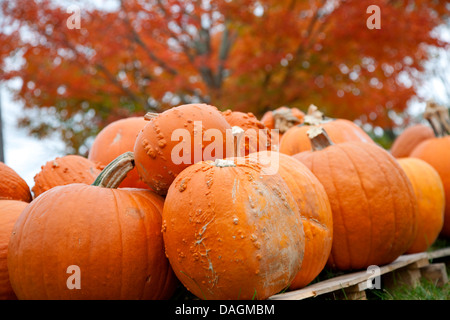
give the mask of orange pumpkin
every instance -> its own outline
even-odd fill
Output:
[[[159,194],[165,195],[170,185],[178,174],[187,167],[202,160],[213,160],[217,158],[223,158],[226,153],[226,144],[227,130],[231,131],[231,127],[216,107],[204,104],[188,104],[172,108],[159,114],[151,114],[146,117],[150,119],[138,136],[134,149],[137,170],[143,181]],[[218,140],[204,136],[209,129],[222,136]],[[210,149],[212,145],[215,152]]]
[[[41,171],[35,175],[34,180],[35,183],[32,189],[35,197],[54,187],[74,183],[84,183],[89,184],[93,183],[97,176],[101,172],[93,162],[79,155],[67,155],[62,157],[58,157],[53,160],[49,161],[43,166],[41,167]]]
[[[129,117],[112,122],[100,131],[96,137],[89,151],[88,159],[95,163],[99,164],[101,168],[107,165],[117,157],[128,151],[133,151],[137,136],[147,123],[144,117]],[[136,168],[130,171],[119,187],[149,188],[144,182],[140,180],[137,170]]]
[[[411,246],[406,253],[416,253],[426,251],[436,240],[443,226],[444,217],[445,201],[444,187],[437,171],[430,165],[424,161],[416,158],[402,158],[397,160],[405,172],[412,184],[418,203],[418,210],[417,221],[418,227],[417,234]]]
[[[353,122],[345,119],[339,119],[323,120],[323,114],[319,111],[318,111],[316,106],[312,105],[309,108],[308,113],[303,124],[291,128],[281,137],[279,152],[292,155],[305,151],[311,150],[311,144],[307,134],[312,125],[321,125],[325,130],[334,143],[340,143],[350,141],[360,141],[375,144],[368,134]]]
[[[391,154],[396,158],[409,157],[414,148],[423,141],[435,137],[434,133],[431,127],[421,124],[416,124],[409,127],[402,132],[394,141],[390,150]]]
[[[163,215],[163,231],[166,254],[177,276],[187,289],[200,299],[238,299],[242,300],[257,299],[265,299],[277,293],[289,285],[299,270],[303,256],[304,246],[304,234],[297,205],[287,186],[280,176],[265,174],[260,164],[254,160],[241,158],[229,158],[231,159],[202,162],[192,165],[181,172],[170,187],[165,201]]]
[[[13,227],[18,217],[28,204],[27,202],[15,200],[0,200],[0,300],[15,300],[17,298],[10,284],[9,275],[7,265],[7,256],[9,239],[13,229]]]
[[[267,128],[271,129],[277,129],[281,137],[287,130],[293,126],[303,123],[305,115],[302,111],[297,108],[290,108],[283,106],[278,108],[273,111],[267,111],[260,120]]]
[[[307,285],[318,276],[325,266],[331,250],[333,233],[332,215],[331,208],[326,192],[322,185],[309,169],[299,161],[290,156],[276,152],[260,152],[251,154],[249,157],[256,159],[270,167],[274,170],[278,169],[278,172],[286,183],[294,197],[300,210],[300,216],[303,225],[305,236],[305,251],[301,268],[290,285],[289,289],[293,290],[301,288]]]
[[[15,224],[10,239],[8,257],[8,266],[11,284],[18,299],[62,299],[66,300],[79,299],[123,300],[140,299],[169,299],[178,283],[164,254],[161,226],[161,215],[163,207],[163,198],[146,189],[132,189],[124,188],[116,189],[128,171],[134,167],[133,153],[127,153],[114,161],[104,169],[93,185],[81,184],[73,184],[55,187],[35,199],[22,213]]]
[[[435,137],[422,142],[411,152],[410,157],[418,158],[430,164],[438,173],[442,181],[444,187],[446,203],[444,217],[444,224],[440,234],[444,237],[450,237],[450,167],[449,163],[450,155],[450,121],[448,111],[445,107],[443,107],[442,107],[432,103],[427,105],[427,108],[424,116],[429,122],[435,133]]]
[[[28,202],[32,200],[30,189],[25,180],[20,177],[18,173],[8,166],[2,162],[0,162],[0,199],[13,200],[18,200]]]
[[[333,144],[322,128],[315,128],[309,132],[313,150],[300,153],[293,156],[304,163],[315,175],[325,188],[331,205],[333,216],[333,242],[330,257],[328,263],[330,267],[342,270],[361,269],[366,268],[371,265],[383,265],[393,261],[411,246],[417,231],[417,223],[416,218],[417,204],[412,185],[405,173],[392,155],[382,148],[374,144],[359,142],[348,142],[337,144]]]
[[[239,156],[246,156],[254,152],[276,149],[279,142],[276,140],[276,136],[272,137],[272,132],[268,129],[251,113],[246,113],[235,111],[227,110],[222,113],[229,124],[233,127],[238,127],[245,131],[244,132],[240,141]]]

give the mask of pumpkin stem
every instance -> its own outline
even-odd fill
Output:
[[[448,110],[443,106],[439,105],[434,102],[428,102],[424,114],[424,118],[428,121],[432,128],[437,138],[438,137],[442,137],[450,133],[450,120]]]
[[[318,107],[312,104],[311,104],[308,109],[307,113],[304,118],[304,124],[315,126],[315,125],[319,125],[323,122],[324,118],[323,114],[322,112],[318,110]]]
[[[279,109],[275,110],[272,114],[274,119],[274,127],[279,130],[279,132],[283,134],[284,133],[293,126],[301,122],[300,121],[299,119],[293,115],[292,110],[288,108],[285,109]]]
[[[312,146],[312,150],[314,151],[318,151],[324,149],[329,146],[334,145],[334,144],[331,140],[323,127],[319,126],[312,126],[307,132],[309,138]]]
[[[135,165],[133,152],[127,152],[119,156],[106,166],[98,176],[92,185],[102,187],[116,189],[125,178],[129,172],[133,169]]]
[[[156,113],[149,112],[144,115],[144,119],[148,121],[152,119],[153,118],[157,117],[160,114]]]

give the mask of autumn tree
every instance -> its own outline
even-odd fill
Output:
[[[429,58],[429,48],[448,48],[449,44],[433,36],[432,31],[448,19],[449,6],[445,1],[407,0],[340,1],[336,0],[243,0],[237,1],[127,0],[108,2],[109,6],[98,8],[85,1],[74,2],[80,10],[80,28],[69,28],[68,22],[75,13],[67,10],[69,4],[48,0],[1,1],[0,42],[0,80],[21,79],[21,87],[13,93],[25,106],[20,124],[39,136],[56,131],[67,143],[69,153],[86,153],[90,138],[109,122],[122,117],[142,114],[150,110],[160,111],[182,103],[207,102],[220,108],[254,112],[258,117],[270,109],[285,105],[305,110],[312,103],[317,104],[327,116],[361,120],[383,128],[393,128],[392,114],[404,112],[410,99],[415,95],[424,64]],[[380,7],[380,29],[369,29],[366,23],[371,14],[366,10],[371,4]]]

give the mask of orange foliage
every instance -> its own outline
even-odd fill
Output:
[[[25,113],[22,124],[38,135],[58,131],[75,153],[87,138],[112,121],[154,110],[160,111],[180,104],[204,102],[226,109],[253,113],[259,117],[265,112],[283,105],[304,109],[311,103],[319,105],[327,116],[352,120],[359,119],[388,129],[395,125],[388,115],[390,110],[401,112],[415,92],[414,88],[399,81],[399,75],[410,75],[414,81],[428,56],[425,45],[446,46],[430,35],[430,31],[442,23],[449,10],[445,1],[414,1],[414,7],[407,1],[374,0],[370,1],[288,1],[284,0],[198,1],[165,0],[144,2],[133,0],[116,1],[118,6],[107,10],[94,7],[87,0],[78,2],[86,6],[81,8],[81,29],[67,29],[66,22],[71,15],[55,0],[19,0],[2,2],[0,29],[0,81],[19,77],[24,83],[15,96],[29,108],[38,108],[57,121],[48,121]],[[381,8],[381,29],[369,30],[365,24],[370,15],[365,10],[374,3]],[[21,55],[26,63],[14,66],[6,58],[16,54]]]

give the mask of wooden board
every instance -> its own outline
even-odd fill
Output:
[[[343,289],[353,286],[358,286],[359,290],[365,290],[367,282],[373,275],[365,270],[350,273],[339,276],[323,281],[309,285],[304,288],[293,291],[290,291],[282,293],[269,297],[269,300],[300,300]],[[427,264],[429,260],[443,257],[450,256],[450,247],[433,251],[414,254],[404,255],[401,256],[391,263],[380,267],[379,271],[381,275],[410,265],[417,264],[413,267],[421,267]]]

